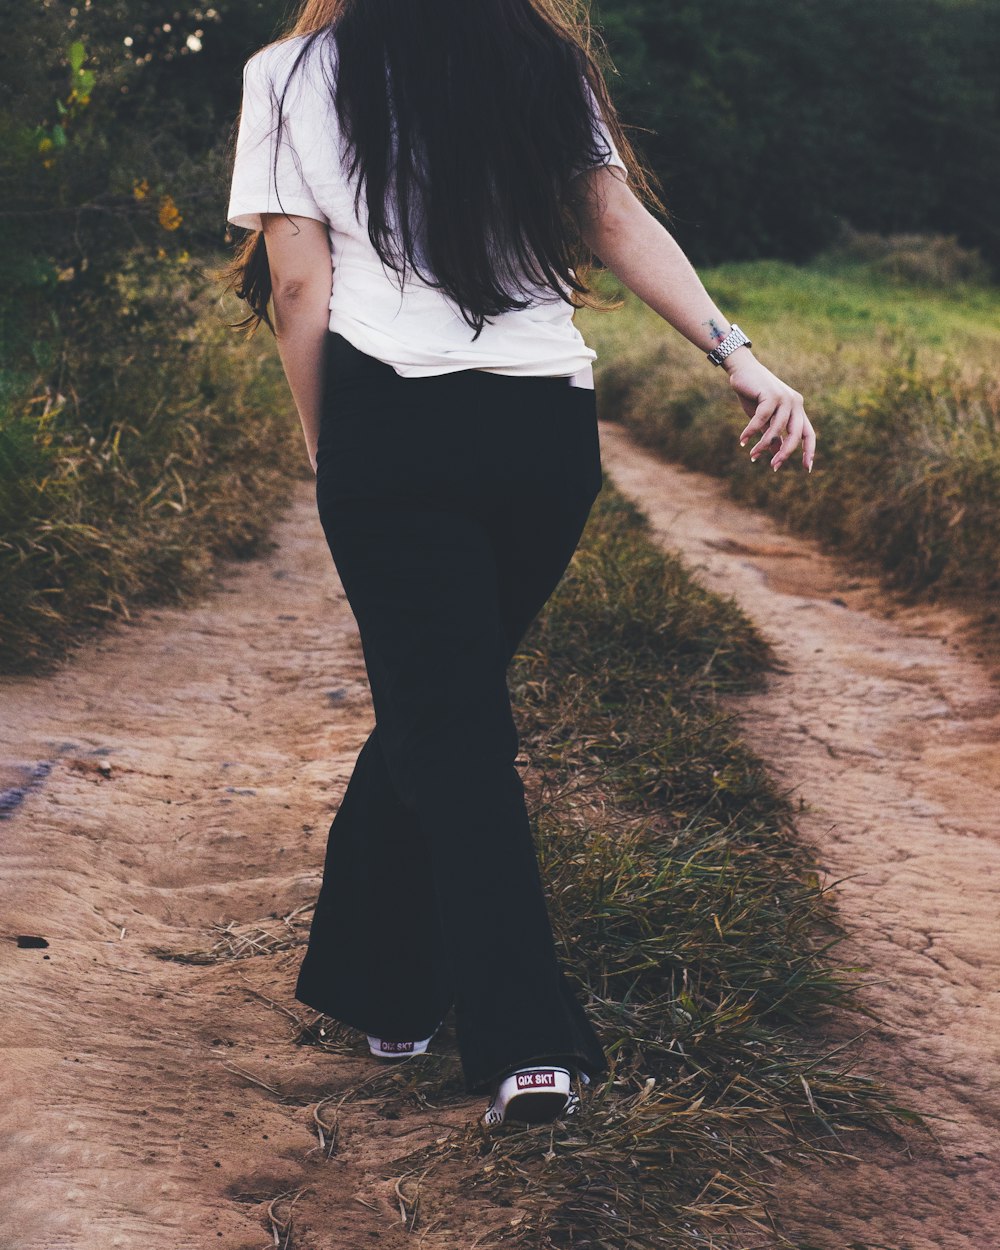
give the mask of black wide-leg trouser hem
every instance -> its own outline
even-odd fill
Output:
[[[519,744],[505,676],[522,635],[563,576],[602,482],[594,392],[558,378],[514,377],[473,370],[408,380],[331,332],[328,336],[316,493],[321,524],[360,634],[376,718],[330,829],[321,889],[295,991],[296,999],[350,1026],[396,1041],[429,1037],[452,1006],[467,1093],[487,1092],[505,1069],[544,1059],[561,1061],[595,1078],[609,1070],[602,1046],[556,953],[521,780],[515,764]]]

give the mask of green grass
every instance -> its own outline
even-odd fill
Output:
[[[725,476],[735,498],[772,510],[786,526],[815,535],[830,548],[856,558],[903,590],[926,593],[946,592],[984,599],[1000,585],[1000,384],[987,366],[1000,352],[1000,290],[973,282],[905,281],[878,270],[875,262],[829,255],[806,267],[773,261],[725,265],[701,273],[706,286],[725,314],[752,335],[756,357],[801,393],[819,437],[814,473],[806,480],[797,455],[775,476],[768,472],[766,455],[753,466],[735,438],[747,420],[722,371],[709,367],[702,354],[630,293],[619,313],[578,313],[580,327],[597,352],[602,417],[624,421],[643,443],[690,467]],[[617,286],[605,273],[605,290]]]
[[[760,351],[782,351],[786,346],[818,352],[847,351],[850,360],[870,361],[873,344],[907,342],[916,347],[921,363],[931,365],[948,355],[967,355],[971,363],[983,363],[1000,349],[1000,290],[964,282],[945,289],[913,282],[903,283],[873,271],[865,262],[825,259],[801,267],[777,260],[719,266],[705,274],[706,286],[721,307],[762,327]]]

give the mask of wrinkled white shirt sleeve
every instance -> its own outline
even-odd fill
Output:
[[[574,169],[574,176],[590,168],[599,168],[607,165],[616,166],[622,170],[627,181],[628,175],[627,168],[620,155],[601,112],[599,102],[588,80],[584,77],[583,81],[592,116],[592,122],[595,135],[601,139],[608,149],[608,153],[604,160],[578,166]]]
[[[294,146],[295,118],[292,103],[297,94],[294,83],[287,93],[282,110],[282,133],[277,143],[278,102],[281,96],[281,83],[276,84],[268,71],[270,59],[258,52],[245,64],[243,72],[243,95],[227,213],[228,223],[250,230],[260,230],[262,213],[284,213],[312,218],[327,223],[328,219],[305,183]]]

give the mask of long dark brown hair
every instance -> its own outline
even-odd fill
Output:
[[[488,318],[532,304],[541,285],[574,306],[618,307],[601,301],[586,283],[595,258],[581,238],[582,202],[571,181],[576,170],[605,161],[608,149],[594,130],[588,83],[630,177],[631,189],[649,206],[666,213],[655,176],[641,163],[622,128],[604,80],[599,47],[583,0],[307,0],[276,42],[305,36],[286,79],[285,90],[305,57],[329,49],[324,65],[345,143],[348,178],[356,177],[355,212],[365,193],[369,238],[383,262],[404,280],[411,271],[452,298],[477,338]],[[274,332],[268,309],[272,288],[263,232],[246,232],[220,276],[251,311],[235,328],[254,332],[262,320]],[[278,105],[276,153],[281,134],[283,93]]]

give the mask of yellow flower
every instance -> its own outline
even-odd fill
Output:
[[[48,151],[54,147],[53,140],[49,137],[45,136],[39,141],[38,150],[41,152]]]
[[[143,178],[140,180],[135,180],[133,184],[133,196],[138,200],[144,199],[148,194],[150,187],[147,179]]]
[[[164,195],[161,200],[158,219],[162,228],[169,231],[177,230],[183,219],[171,195]]]

